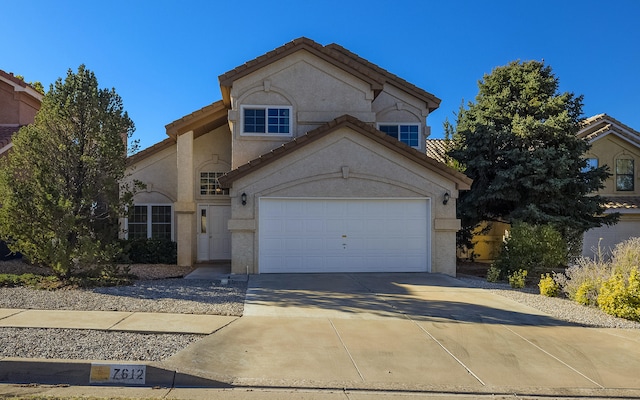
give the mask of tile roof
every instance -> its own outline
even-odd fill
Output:
[[[607,209],[614,210],[633,209],[636,210],[640,210],[640,196],[619,196],[615,197],[606,197],[607,203],[603,206]]]
[[[17,125],[0,125],[0,149],[11,143],[12,138],[15,133],[19,130],[21,126]]]
[[[577,134],[578,137],[586,139],[591,142],[612,133],[621,138],[633,144],[638,147],[640,147],[640,132],[637,131],[626,125],[606,114],[600,114],[584,119],[581,123],[581,128]]]
[[[388,83],[408,92],[425,102],[430,112],[438,108],[440,99],[391,73],[336,44],[324,46],[308,38],[302,37],[290,42],[229,71],[219,76],[219,80],[221,87],[225,104],[230,106],[230,88],[235,80],[254,72],[273,62],[283,58],[300,50],[305,50],[369,83],[377,96],[383,88],[384,84]]]
[[[21,87],[25,88],[29,85],[24,81],[14,76],[13,73],[8,73],[2,70],[0,70],[0,77],[7,79]]]
[[[134,164],[163,150],[170,147],[176,143],[176,138],[168,137],[162,141],[157,143],[138,152],[132,155],[127,158],[127,162],[129,165]]]
[[[446,159],[445,157],[447,150],[447,141],[444,139],[426,139],[426,155],[442,163],[446,163]]]
[[[393,85],[412,94],[423,101],[428,104],[429,113],[438,108],[441,100],[432,94],[416,86],[392,73],[365,59],[337,44],[333,43],[326,46],[326,48],[340,52],[349,59],[354,60],[381,75],[385,78],[385,82]]]
[[[167,135],[174,138],[183,133],[192,130],[196,131],[196,136],[210,131],[228,122],[227,119],[228,111],[222,100],[213,103],[191,113],[181,118],[170,123],[165,126]]]
[[[403,155],[409,159],[429,169],[436,171],[454,181],[458,186],[460,190],[469,190],[472,180],[465,175],[430,157],[396,139],[349,115],[343,115],[283,145],[229,172],[219,179],[220,184],[226,187],[230,186],[232,182],[253,172],[281,158],[295,150],[313,142],[342,127],[347,127],[366,136],[380,144]]]

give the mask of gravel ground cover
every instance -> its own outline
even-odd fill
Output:
[[[36,290],[28,288],[0,288],[0,308],[17,308],[124,311],[210,314],[219,315],[242,315],[247,284],[243,282],[224,286],[216,286],[214,282],[203,280],[187,280],[175,278],[190,272],[190,269],[179,270],[174,266],[132,266],[131,270],[144,278],[129,286],[87,289],[73,289],[50,291]],[[60,329],[0,328],[0,357],[49,358],[101,360],[156,361],[167,358],[203,337],[202,335],[182,334],[152,334]],[[568,300],[541,296],[533,289],[513,290],[506,284],[489,283],[480,278],[469,276],[459,276],[460,280],[470,287],[482,288],[545,312],[559,319],[588,326],[628,329],[640,329],[640,323],[612,317],[595,308],[582,306]],[[22,266],[17,264],[10,267],[15,271],[21,271]],[[5,273],[10,268],[0,265],[0,273]]]
[[[640,323],[624,319],[611,316],[594,307],[589,307],[581,305],[565,298],[551,298],[540,295],[537,289],[532,288],[528,288],[517,290],[512,289],[508,284],[488,282],[481,278],[466,276],[457,277],[466,284],[472,287],[482,288],[542,311],[558,319],[586,326],[593,327],[633,329],[640,329]]]
[[[246,289],[246,282],[234,282],[223,287],[209,280],[179,279],[194,269],[182,268],[172,265],[131,265],[129,271],[140,278],[131,286],[108,287],[88,289],[63,289],[52,291],[40,290],[24,287],[0,288],[0,308],[9,308],[71,310],[90,310],[175,313],[242,316]],[[160,361],[170,356],[205,336],[192,334],[149,334],[145,333],[63,329],[0,328],[0,357],[80,359],[96,360]],[[20,274],[29,272],[42,274],[47,271],[37,267],[28,265],[18,260],[0,263],[0,273]]]

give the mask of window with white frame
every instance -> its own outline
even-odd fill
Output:
[[[173,222],[172,206],[164,205],[134,205],[129,211],[127,226],[127,235],[128,239],[144,239],[148,238],[159,239],[167,239],[172,240],[172,220]]]
[[[292,107],[286,106],[242,106],[242,125],[244,134],[290,136],[292,131],[291,127]]]
[[[420,148],[420,124],[401,124],[381,123],[378,125],[378,129],[383,132],[390,136],[395,138],[408,145],[415,148]]]
[[[228,195],[230,189],[222,188],[219,182],[219,178],[226,173],[220,172],[200,172],[200,195]]]
[[[617,158],[616,161],[616,191],[634,191],[634,159],[630,158]]]

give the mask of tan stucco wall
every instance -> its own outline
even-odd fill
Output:
[[[597,193],[613,200],[617,196],[640,196],[640,149],[612,133],[592,142],[592,147],[585,157],[590,158],[598,158],[598,166],[609,165],[609,172],[613,175],[605,182],[605,187]],[[586,231],[583,240],[583,248],[582,255],[586,257],[594,257],[598,247],[605,252],[610,252],[616,244],[633,237],[640,237],[640,210],[626,209],[613,210],[621,213],[621,217],[618,223],[610,227],[604,226]],[[634,186],[634,191],[617,191],[615,183],[615,167],[617,158],[630,158],[634,158],[634,175],[635,179]]]
[[[457,195],[455,184],[440,175],[410,161],[403,156],[347,128],[342,128],[249,175],[235,181],[231,192],[232,218],[229,225],[232,232],[232,271],[245,274],[247,266],[250,273],[258,273],[259,197],[354,197],[369,198],[426,197],[432,199],[431,224],[434,228],[431,238],[431,271],[455,275],[455,233],[459,227],[459,222],[455,217],[455,199]],[[442,205],[442,196],[447,190],[452,196],[447,205]],[[239,198],[243,192],[249,198],[246,206],[241,205]]]
[[[622,195],[627,196],[640,195],[640,149],[617,136],[610,134],[602,138],[594,141],[589,152],[585,154],[585,158],[598,158],[598,166],[609,165],[609,171],[612,175],[606,182],[606,187],[598,192],[601,195]],[[624,158],[629,155],[635,159],[635,174],[634,191],[627,191],[621,192],[615,190],[615,171],[616,159],[622,156]]]
[[[425,118],[428,113],[423,102],[388,85],[374,100],[374,94],[369,84],[321,59],[316,57],[305,51],[300,51],[273,63],[260,70],[235,81],[231,90],[232,108],[229,113],[230,124],[233,134],[233,169],[311,130],[344,114],[348,114],[373,125],[379,119],[377,115],[384,118],[384,122],[414,122],[421,123],[423,135],[428,135],[428,130],[425,126]],[[279,105],[292,107],[292,117],[293,131],[291,136],[267,137],[241,135],[241,105]]]
[[[178,137],[177,143],[138,162],[129,169],[130,179],[136,179],[146,184],[147,188],[134,196],[134,203],[174,204],[174,237],[178,244],[178,265],[192,265],[196,256],[196,230],[195,211],[198,204],[229,204],[229,196],[201,196],[199,188],[199,172],[229,172],[231,162],[231,140],[229,128],[226,125],[194,139],[193,132],[188,132]]]

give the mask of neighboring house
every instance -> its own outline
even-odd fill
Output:
[[[588,161],[588,168],[608,165],[612,175],[605,183],[605,188],[597,193],[608,200],[605,205],[607,213],[618,212],[621,216],[619,222],[612,226],[595,228],[586,232],[583,239],[583,256],[593,258],[598,247],[607,253],[617,244],[631,237],[640,236],[640,187],[638,173],[638,165],[640,161],[640,133],[604,113],[583,120],[577,136],[588,141],[592,147],[584,156]],[[474,236],[473,241],[476,245],[473,250],[474,259],[478,261],[492,261],[498,253],[505,231],[510,227],[506,224],[494,223],[489,231]],[[443,162],[446,149],[444,140],[427,140],[427,154]],[[459,257],[470,258],[470,254],[458,253]]]
[[[163,237],[177,240],[179,265],[230,259],[233,273],[428,271],[456,275],[455,234],[461,225],[454,212],[459,190],[470,189],[470,178],[425,155],[425,141],[430,132],[425,120],[439,105],[440,99],[335,44],[325,46],[301,37],[219,76],[222,99],[165,126],[169,138],[130,157],[132,177],[146,183],[148,188],[134,197],[135,205],[127,224],[129,237]]]
[[[608,165],[612,176],[606,181],[605,188],[597,193],[607,199],[606,212],[620,212],[620,220],[614,226],[591,229],[584,234],[583,255],[592,258],[600,245],[601,250],[608,252],[617,244],[631,237],[640,236],[640,184],[638,172],[640,161],[640,133],[606,114],[601,114],[585,119],[578,136],[589,141],[592,147],[586,155],[590,167]]]
[[[0,155],[6,153],[12,146],[12,136],[23,126],[33,123],[36,115],[40,107],[43,95],[22,80],[9,73],[0,70]]]
[[[14,134],[23,126],[33,123],[36,115],[40,107],[43,95],[22,80],[7,72],[0,70],[0,157],[6,156],[12,147],[12,139]],[[10,259],[19,256],[11,252],[7,247],[5,242],[0,241],[0,260]]]

